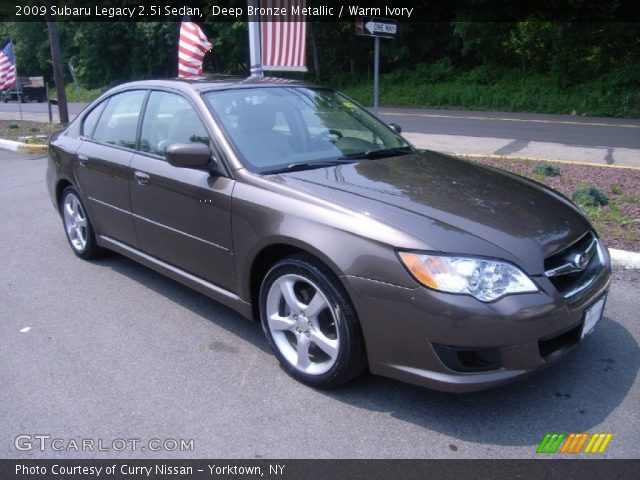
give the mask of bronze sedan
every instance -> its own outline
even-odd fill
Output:
[[[107,250],[116,251],[193,288],[251,318],[259,319],[269,342],[286,372],[315,388],[341,385],[367,369],[374,373],[433,388],[461,392],[495,386],[526,375],[568,352],[590,333],[602,315],[611,273],[608,251],[581,211],[557,192],[513,174],[433,152],[416,150],[399,135],[400,127],[385,125],[350,99],[333,90],[281,79],[223,79],[144,81],[114,87],[86,108],[65,130],[51,139],[47,184],[74,254],[87,260]]]

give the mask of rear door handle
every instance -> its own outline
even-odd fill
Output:
[[[138,184],[143,186],[149,184],[150,179],[149,175],[143,172],[137,171],[136,170],[134,174]]]
[[[87,165],[88,157],[82,154],[78,154],[78,157],[79,163],[81,166],[85,166]]]

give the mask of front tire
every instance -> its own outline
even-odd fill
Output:
[[[344,290],[335,276],[324,266],[310,257],[299,255],[282,260],[273,266],[264,278],[260,291],[259,302],[262,327],[271,346],[285,371],[295,378],[313,387],[328,388],[340,385],[359,375],[366,367],[364,342],[355,311]]]
[[[103,251],[97,244],[93,227],[78,193],[73,187],[69,186],[62,193],[60,205],[61,214],[66,236],[69,243],[74,253],[79,257],[86,260],[94,258],[100,255]]]

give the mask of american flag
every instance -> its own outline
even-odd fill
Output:
[[[16,61],[12,42],[10,41],[0,52],[0,90],[5,90],[16,84]]]
[[[202,66],[205,53],[212,48],[212,45],[202,31],[199,26],[192,22],[182,22],[181,24],[179,41],[178,66],[179,77],[185,78],[201,76],[203,72]]]
[[[261,21],[262,51],[262,68],[266,70],[297,71],[306,71],[306,25],[302,14],[294,15],[293,7],[303,9],[306,5],[306,0],[260,0],[260,8],[286,8],[287,15],[269,16],[263,16]]]

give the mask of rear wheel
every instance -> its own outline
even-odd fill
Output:
[[[327,268],[307,256],[294,256],[283,260],[272,267],[262,283],[259,299],[262,325],[269,342],[284,369],[295,378],[313,387],[332,387],[347,382],[362,372],[366,366],[364,343],[356,314],[346,294],[336,278]]]
[[[69,186],[63,192],[60,205],[63,223],[67,239],[74,253],[79,257],[85,259],[90,259],[99,255],[103,250],[97,245],[93,228],[79,195],[73,187]]]

